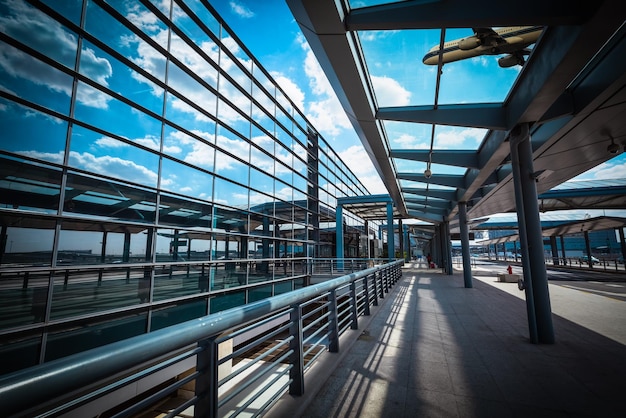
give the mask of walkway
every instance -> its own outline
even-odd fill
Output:
[[[464,289],[462,273],[449,276],[413,265],[405,269],[403,278],[372,316],[361,321],[352,341],[342,341],[342,353],[328,356],[331,360],[312,369],[316,377],[307,382],[305,396],[298,398],[286,396],[268,413],[267,417],[394,417],[534,417],[621,417],[625,415],[626,367],[626,302],[562,287],[550,285],[556,343],[552,345],[529,344],[525,302],[515,283],[496,283],[496,276],[480,270],[476,271],[472,289]]]

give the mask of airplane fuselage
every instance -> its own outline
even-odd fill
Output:
[[[480,45],[470,49],[460,49],[459,44],[464,40],[470,37],[453,40],[445,43],[441,52],[443,64],[482,55],[489,55],[512,54],[525,48],[537,41],[542,31],[543,27],[539,26],[523,26],[521,27],[507,27],[493,30],[495,33],[504,39],[507,43],[501,43],[497,45],[486,44]],[[427,65],[437,65],[439,61],[439,44],[430,49],[423,59],[423,63]]]

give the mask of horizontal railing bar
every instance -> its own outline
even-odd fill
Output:
[[[329,318],[331,316],[331,312],[329,311],[320,316],[320,317],[303,327],[303,331],[307,331],[308,330],[314,326],[321,322],[325,319]]]
[[[263,387],[257,392],[257,394],[264,393],[273,385],[281,379],[289,370],[288,369],[278,374]],[[234,412],[233,417],[238,415],[257,399],[258,399],[258,395],[252,397]],[[285,389],[281,388],[281,393],[283,389]]]
[[[255,358],[251,361],[246,364],[222,379],[218,381],[218,386],[222,387],[221,386],[247,370],[251,367],[281,348],[295,338],[292,336],[283,340],[265,352]]]
[[[216,343],[220,343],[236,337],[258,327],[266,324],[272,322],[272,321],[292,312],[293,308],[283,310],[278,312],[277,312],[257,322],[255,321],[254,323],[223,336],[216,338]]]
[[[220,359],[219,364],[221,364],[238,356],[242,354],[261,343],[266,341],[284,331],[288,330],[290,324],[286,323],[271,332],[260,337],[234,351],[228,355]]]
[[[200,373],[197,372],[177,381],[146,397],[141,399],[140,401],[120,412],[110,417],[113,418],[119,418],[124,417],[140,412],[144,409],[160,399],[173,392],[191,381],[196,379]]]
[[[294,351],[292,350],[288,350],[279,358],[275,361],[267,365],[267,367],[263,370],[246,379],[242,383],[237,385],[235,390],[231,392],[222,399],[218,400],[218,408],[221,407],[250,386],[254,383],[259,379],[264,376],[278,366],[279,368],[282,361],[288,358]]]

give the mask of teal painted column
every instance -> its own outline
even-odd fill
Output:
[[[393,220],[393,205],[389,202],[387,205],[387,217],[388,239],[388,260],[392,262],[395,258],[395,243],[394,236],[395,234]]]
[[[338,205],[336,209],[336,248],[337,268],[343,268],[344,248],[343,224],[342,205]]]

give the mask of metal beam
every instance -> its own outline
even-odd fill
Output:
[[[430,1],[429,2],[415,1],[400,2],[355,9],[351,10],[346,19],[346,26],[350,31],[363,30],[386,30],[409,29],[454,28],[536,25],[564,25],[579,24],[589,16],[597,5],[597,2],[573,2],[565,0],[557,0],[550,2],[539,0],[530,0],[522,2],[508,2],[505,8],[501,2],[481,2],[479,8],[474,3],[461,0]]]
[[[410,160],[414,161],[429,162],[437,164],[461,167],[476,168],[480,168],[479,164],[477,151],[469,150],[435,150],[431,153],[429,150],[423,149],[418,150],[412,149],[411,150],[405,149],[399,150],[390,150],[390,157]]]
[[[433,105],[417,106],[391,107],[379,108],[376,114],[377,119],[421,123],[427,123],[452,126],[458,126],[502,130],[509,130],[513,126],[507,123],[506,112],[501,103],[479,103],[477,104],[463,104],[439,105],[436,109]]]
[[[405,194],[411,194],[427,196],[445,200],[456,201],[456,190],[449,190],[428,188],[402,188],[402,192]]]
[[[454,175],[434,174],[427,178],[424,174],[410,173],[398,173],[397,178],[401,180],[407,180],[428,183],[457,188],[464,188],[464,175]]]

